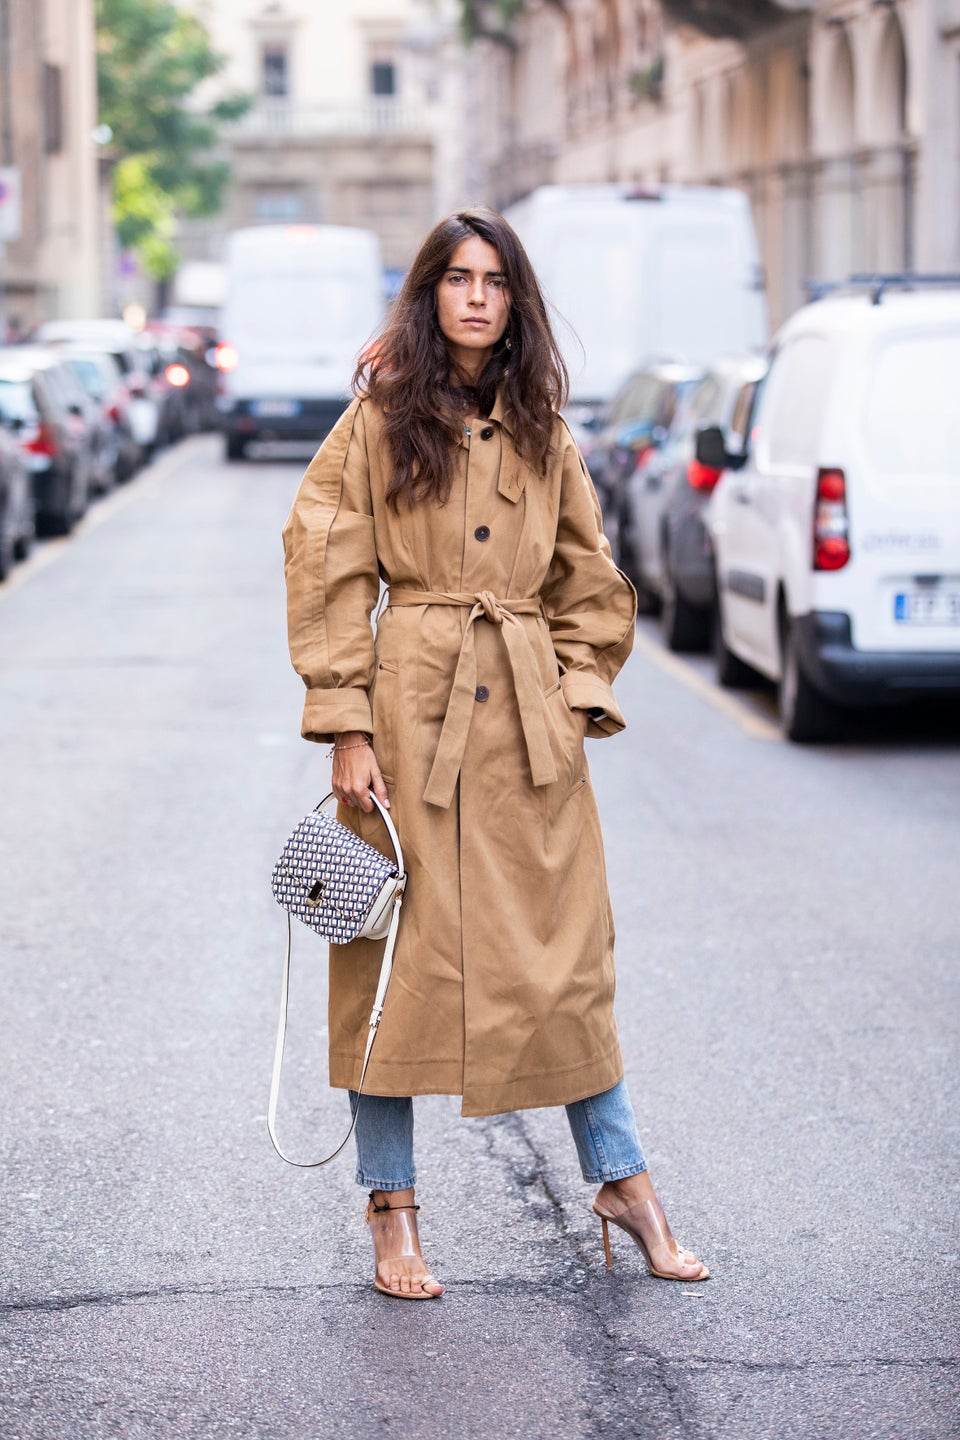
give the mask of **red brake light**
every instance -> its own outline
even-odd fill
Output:
[[[635,469],[639,469],[651,453],[655,447],[647,441],[639,442],[635,447],[635,459],[634,461]]]
[[[190,373],[186,366],[178,362],[174,362],[167,366],[165,372],[165,377],[168,383],[175,388],[183,388],[190,382]]]
[[[814,523],[814,570],[835,571],[844,567],[850,559],[849,530],[846,502],[845,474],[842,469],[822,468],[818,471]]]
[[[688,462],[687,476],[688,482],[692,489],[703,491],[711,491],[716,485],[723,471],[704,465],[694,457]]]
[[[59,449],[55,431],[48,421],[41,421],[33,437],[24,443],[23,449],[30,454],[52,457],[57,455]]]
[[[230,371],[236,368],[239,360],[238,352],[233,345],[226,343],[219,343],[215,349],[215,362],[218,369],[222,371]]]

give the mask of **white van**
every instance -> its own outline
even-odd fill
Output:
[[[291,225],[254,227],[230,233],[225,247],[226,289],[216,361],[222,377],[220,404],[228,458],[241,459],[252,440],[299,438],[319,443],[331,429],[349,401],[351,380],[359,352],[377,329],[383,314],[382,267],[378,239],[372,231],[334,226]]]
[[[558,339],[571,376],[571,403],[585,412],[609,401],[631,372],[654,360],[707,364],[719,354],[746,353],[762,349],[768,340],[768,322],[759,252],[748,199],[741,191],[711,187],[664,186],[653,190],[624,184],[543,186],[504,212],[531,258],[549,302],[559,314]]]
[[[836,705],[870,705],[934,693],[960,693],[960,411],[956,393],[960,368],[960,289],[904,293],[878,285],[872,293],[838,295],[806,305],[787,322],[776,338],[770,370],[749,423],[749,447],[745,456],[726,455],[720,431],[702,430],[696,446],[699,460],[726,466],[706,513],[715,556],[719,611],[717,653],[720,683],[747,683],[753,670],[779,683],[782,724],[789,739],[827,739],[837,724]]]

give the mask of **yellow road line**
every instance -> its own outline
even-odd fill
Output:
[[[731,720],[749,737],[763,741],[781,741],[783,736],[779,727],[766,718],[751,711],[746,704],[729,692],[706,680],[683,661],[651,640],[648,636],[638,629],[634,647],[665,673]]]

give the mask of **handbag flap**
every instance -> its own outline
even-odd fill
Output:
[[[303,817],[286,843],[273,872],[273,893],[281,906],[328,938],[345,943],[358,935],[375,901],[388,880],[398,876],[397,866],[328,813],[313,811]]]

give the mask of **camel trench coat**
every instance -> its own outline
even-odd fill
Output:
[[[523,463],[499,404],[462,438],[448,502],[387,505],[384,496],[390,471],[380,412],[370,400],[353,401],[308,468],[284,529],[290,650],[307,690],[301,734],[322,743],[345,730],[368,731],[389,793],[409,872],[393,975],[365,1089],[377,1095],[460,1094],[464,1116],[570,1103],[611,1088],[623,1075],[614,1017],[614,934],[598,815],[585,761],[581,709],[592,710],[588,734],[610,736],[625,726],[610,687],[633,643],[636,601],[632,586],[613,565],[594,492],[575,444],[562,420],[556,419],[555,452],[544,478]],[[330,949],[329,1058],[331,1085],[356,1088],[383,943],[359,940]],[[389,855],[380,817],[340,806],[340,817]],[[383,579],[390,592],[374,631],[370,623]]]

